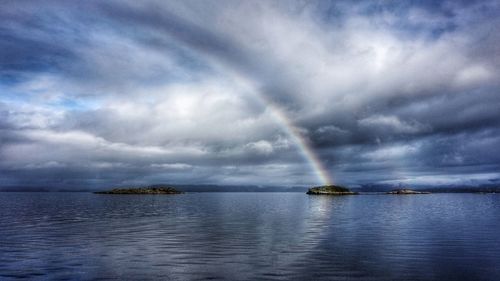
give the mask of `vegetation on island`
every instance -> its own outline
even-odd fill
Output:
[[[306,194],[311,195],[354,195],[358,194],[357,192],[353,192],[349,189],[345,187],[333,185],[327,185],[323,186],[313,187],[308,190]]]

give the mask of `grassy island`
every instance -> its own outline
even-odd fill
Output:
[[[93,193],[100,194],[136,194],[140,195],[144,194],[148,195],[149,194],[153,195],[166,194],[180,194],[184,192],[179,191],[172,187],[140,187],[138,188],[116,188],[109,191],[103,191],[95,192]]]
[[[307,192],[307,194],[312,195],[354,195],[358,194],[357,192],[353,192],[347,188],[345,187],[333,185],[324,185],[326,186],[321,186],[310,188]]]

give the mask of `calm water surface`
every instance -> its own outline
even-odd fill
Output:
[[[65,279],[70,280],[453,280],[500,280],[500,195],[454,194],[441,194],[406,196],[366,195],[338,197],[312,196],[296,193],[197,193],[167,196],[98,195],[86,193],[0,193],[0,280],[23,278],[41,280]]]

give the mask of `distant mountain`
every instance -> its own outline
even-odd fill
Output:
[[[305,186],[281,187],[277,186],[238,185],[209,185],[195,184],[191,185],[167,184],[156,184],[149,187],[172,186],[184,192],[297,192],[304,193],[311,187]],[[487,184],[489,185],[473,186],[409,186],[407,187],[417,191],[423,191],[435,193],[476,193],[480,192],[491,193],[500,193],[500,186],[497,184]],[[0,192],[89,192],[100,191],[112,188],[130,188],[134,186],[107,186],[88,188],[90,187],[78,187],[56,188],[45,186],[5,186],[0,188]],[[394,185],[374,184],[368,184],[356,187],[348,187],[352,192],[388,192],[395,189],[401,188],[401,186]]]
[[[500,187],[447,187],[443,188],[429,188],[423,189],[420,191],[426,191],[434,193],[500,193]]]
[[[472,186],[460,186],[456,185],[442,186],[410,186],[411,189],[423,192],[442,193],[477,193],[481,192],[488,193],[500,193],[500,186],[497,184],[486,184],[488,185]],[[350,188],[354,191],[361,192],[388,192],[402,187],[395,185],[371,184],[367,184],[357,188]]]
[[[267,186],[243,185],[171,185],[185,192],[306,192],[308,188],[306,187],[289,187]]]
[[[191,185],[167,184],[155,184],[146,186],[153,187],[171,186],[184,192],[298,192],[303,193],[307,191],[308,187],[303,187],[299,186],[293,187],[264,186],[248,185],[207,185],[195,184]],[[0,192],[93,192],[116,188],[132,188],[135,186],[108,186],[87,188],[83,187],[78,187],[56,188],[44,186],[8,186],[6,187],[0,187]]]

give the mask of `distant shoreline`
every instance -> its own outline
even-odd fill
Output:
[[[94,194],[100,191],[94,190],[0,190],[0,193],[90,193]],[[240,191],[233,190],[229,191],[224,190],[220,191],[183,191],[183,193],[305,193],[302,191],[246,191],[248,190]],[[500,191],[433,191],[429,194],[500,194]],[[384,191],[355,191],[360,195],[385,195],[388,193]],[[424,191],[427,192],[427,190]]]
[[[205,185],[201,184],[186,185],[180,184],[154,184],[152,185],[146,185],[142,186],[151,188],[162,187],[172,187],[180,191],[190,193],[234,192],[239,193],[251,192],[266,193],[276,192],[283,193],[304,193],[308,191],[309,187],[305,186],[286,186],[282,187],[278,186],[241,185],[215,185],[209,184]],[[117,188],[124,189],[131,186],[112,186],[90,187],[81,187],[83,186],[73,187],[29,186],[5,186],[0,188],[0,192],[97,192]],[[422,187],[414,186],[409,188],[419,192],[444,193],[473,193],[477,194],[486,193],[500,193],[500,186],[492,185],[484,186],[470,186],[456,187],[452,186],[444,187]],[[377,195],[392,191],[396,189],[401,189],[404,187],[390,186],[372,186],[368,185],[366,186],[349,188],[351,192],[356,192],[362,195],[368,195],[373,194]]]

